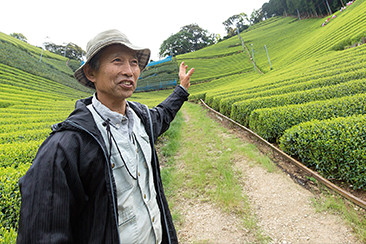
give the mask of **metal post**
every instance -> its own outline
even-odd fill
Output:
[[[301,18],[298,8],[297,11],[299,20],[301,20]]]
[[[237,32],[238,36],[241,41],[242,46],[243,50],[243,52],[245,52],[245,48],[246,50],[245,45],[243,39],[240,35],[239,30],[239,28],[237,28]],[[247,51],[248,53],[249,55],[249,51]]]
[[[43,54],[43,46],[42,49],[39,62],[41,62]]]
[[[345,6],[343,2],[343,0],[340,0],[342,4],[343,8]]]
[[[49,37],[47,36],[46,35],[45,41],[42,45],[41,49],[42,49],[39,62],[43,61],[42,60],[43,52],[45,48],[45,43],[49,43],[48,42]]]
[[[265,44],[265,48],[267,55],[270,67],[270,70],[272,70],[271,62],[270,59],[266,45]]]
[[[64,54],[64,58],[66,55],[67,47],[67,43],[65,46]]]
[[[329,5],[328,0],[326,0],[326,3],[329,10],[330,15],[332,15],[332,12]]]
[[[254,53],[253,44],[251,44],[252,50],[252,57],[253,61],[254,69],[256,68],[255,61]]]

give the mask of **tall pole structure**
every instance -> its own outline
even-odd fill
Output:
[[[328,0],[326,0],[326,3],[329,10],[330,15],[332,15],[332,12],[329,5]]]
[[[253,63],[254,67],[254,71],[256,68],[255,62],[254,51],[253,44],[251,44],[252,54]]]
[[[265,49],[267,54],[268,62],[269,60],[270,70],[272,70],[272,67],[270,59],[266,45],[265,44]]]

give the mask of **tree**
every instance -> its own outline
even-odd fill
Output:
[[[9,35],[17,39],[27,43],[27,38],[21,33],[12,33]]]
[[[269,2],[262,5],[262,9],[264,13],[264,17],[267,18],[275,16],[280,16],[285,15],[286,17],[288,13],[290,15],[297,16],[299,12],[302,15],[306,17],[317,17],[331,14],[330,13],[328,7],[328,3],[331,10],[335,10],[339,9],[344,5],[343,0],[270,0]]]
[[[178,33],[172,35],[161,44],[160,49],[159,56],[173,55],[177,55],[186,53],[196,51],[203,48],[216,42],[216,34],[209,34],[208,31],[203,29],[196,24],[190,24],[182,27]]]
[[[58,45],[51,42],[46,42],[45,44],[44,42],[45,49],[53,53],[67,57],[67,58],[77,60],[82,61],[83,56],[85,55],[85,51],[74,43],[69,43],[64,46],[62,45]]]
[[[85,55],[85,51],[80,47],[77,45],[73,43],[69,43],[65,46],[66,54],[64,52],[64,56],[69,57],[67,58],[72,59],[82,61],[83,56]]]
[[[263,21],[264,17],[264,13],[263,13],[262,9],[257,9],[259,10],[253,10],[253,11],[250,17],[250,20],[249,20],[251,24],[252,25],[260,22]]]
[[[238,29],[240,33],[241,32],[249,27],[249,26],[245,24],[246,20],[247,22],[249,21],[246,14],[244,13],[239,13],[241,14],[234,15],[230,17],[226,20],[223,23],[224,26],[227,33],[227,37],[230,37],[235,35]]]

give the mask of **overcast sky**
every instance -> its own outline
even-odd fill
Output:
[[[41,46],[43,42],[48,41],[61,45],[71,42],[76,44],[85,50],[87,42],[98,33],[108,29],[117,29],[126,34],[132,43],[139,46],[151,48],[152,54],[152,59],[157,60],[161,43],[171,35],[177,33],[183,26],[194,23],[211,33],[225,35],[225,30],[222,23],[231,16],[243,12],[250,15],[254,9],[259,9],[267,0],[216,0],[212,1],[188,0],[183,1],[161,0],[127,0],[63,0],[59,1],[51,0],[4,0],[1,5],[0,24],[0,32],[7,34],[14,33],[22,33],[32,45]]]

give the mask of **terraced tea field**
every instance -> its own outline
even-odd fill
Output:
[[[193,79],[202,82],[201,77],[211,77],[206,79],[213,81],[193,86],[191,99],[202,99],[211,107],[247,127],[269,141],[276,143],[287,153],[301,160],[304,164],[316,169],[328,178],[347,182],[355,189],[366,189],[366,131],[365,123],[366,61],[366,45],[362,45],[366,37],[366,1],[355,1],[344,13],[337,12],[337,17],[324,27],[321,26],[323,19],[308,19],[299,21],[293,18],[272,18],[241,33],[247,52],[247,57],[241,62],[246,69],[232,76],[225,68],[231,66],[214,58],[210,59],[211,67],[223,67],[222,71],[218,68],[207,69],[207,65],[201,62],[202,56],[207,59],[215,55],[214,48],[219,47],[217,53],[224,53],[225,48],[232,53],[233,45],[239,52],[241,47],[239,37],[233,37],[226,41],[190,54],[180,55],[178,59],[187,59],[186,63],[204,72]],[[253,64],[245,61],[250,60],[251,46],[261,48],[254,48],[255,63],[264,74],[254,71]],[[270,69],[264,45],[268,46],[273,70]],[[343,132],[317,134],[321,131],[339,130]],[[235,74],[237,61],[233,62],[231,71]],[[225,74],[222,78],[217,72]],[[354,123],[359,126],[350,126]],[[214,81],[210,75],[215,76]]]
[[[287,153],[297,158],[329,179],[343,181],[357,190],[366,190],[366,106],[365,102],[366,90],[366,48],[364,44],[366,36],[366,0],[357,0],[328,24],[322,28],[323,19],[305,19],[300,21],[293,17],[277,17],[269,19],[251,27],[240,34],[244,42],[244,49],[240,39],[236,36],[195,52],[182,55],[176,57],[177,63],[184,61],[190,67],[195,67],[196,71],[192,77],[191,100],[203,99],[210,106],[253,130],[269,141],[277,144]],[[39,62],[41,50],[37,48],[0,33],[0,167],[1,211],[0,220],[1,226],[0,237],[5,240],[14,238],[19,211],[19,191],[17,185],[19,179],[30,166],[39,146],[51,131],[50,126],[65,119],[73,109],[76,100],[91,95],[92,91],[81,86],[72,77],[73,70],[65,64],[67,59],[44,51],[42,62]],[[153,106],[157,104],[169,94],[171,89],[146,93],[135,93],[131,99]],[[168,67],[161,64],[156,72],[142,73],[142,77],[154,77],[155,81],[164,80],[173,73],[175,66]],[[270,68],[264,45],[266,45],[273,69]],[[254,69],[253,60],[258,69]]]

